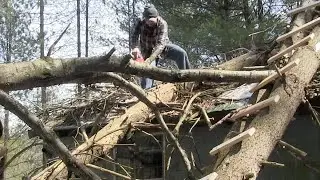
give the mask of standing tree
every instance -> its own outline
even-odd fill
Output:
[[[206,66],[212,62],[212,57],[216,60],[227,60],[231,59],[235,49],[241,48],[252,49],[265,48],[281,31],[285,22],[280,13],[275,13],[273,10],[276,1],[273,0],[264,2],[264,5],[261,5],[261,1],[245,0],[240,1],[222,0],[214,0],[216,1],[206,0],[200,2],[196,0],[180,0],[176,1],[162,0],[151,0],[159,10],[161,15],[167,20],[170,29],[169,36],[172,41],[181,45],[187,50],[194,64]],[[260,31],[258,34],[249,36],[249,35]],[[284,11],[280,7],[278,11]]]
[[[4,55],[2,58],[0,55],[0,61],[6,63],[17,62],[17,60],[25,61],[25,60],[36,57],[35,53],[37,46],[36,41],[29,27],[32,18],[32,14],[23,10],[34,7],[36,4],[32,1],[10,0],[1,1],[0,8],[0,31],[2,32],[0,35],[0,49]],[[10,129],[9,122],[11,115],[9,118],[9,111],[6,109],[4,117],[4,130],[3,134],[4,142],[4,146],[10,151],[12,143],[10,143]],[[19,96],[20,92],[12,92],[11,94]],[[14,121],[14,118],[10,119]],[[5,158],[1,160],[4,161]]]
[[[77,56],[80,57],[81,57],[81,11],[80,6],[81,4],[80,0],[77,0],[77,11],[76,9],[77,15]],[[81,84],[78,84],[78,93],[81,94],[82,89]]]

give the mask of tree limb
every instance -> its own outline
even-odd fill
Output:
[[[52,146],[56,150],[60,157],[68,167],[71,170],[85,179],[91,179],[100,180],[101,178],[94,173],[80,162],[74,157],[70,153],[67,148],[56,135],[53,131],[44,125],[36,116],[32,114],[21,104],[17,101],[12,98],[6,93],[0,89],[0,104],[10,111],[16,115],[22,120],[30,127],[45,141]]]
[[[156,105],[148,99],[144,91],[138,86],[132,83],[113,73],[108,73],[109,76],[116,81],[118,81],[122,86],[128,90],[134,95],[141,101],[147,105],[155,114],[159,124],[160,124],[162,128],[168,136],[180,153],[184,162],[184,164],[188,172],[188,177],[191,179],[195,179],[192,170],[191,162],[189,160],[187,155],[185,151],[181,146],[177,139],[167,126],[161,114]]]
[[[265,78],[274,71],[261,71],[257,72],[243,71],[231,71],[202,69],[180,70],[170,70],[159,68],[143,63],[137,63],[127,56],[119,58],[114,56],[110,57],[113,51],[107,55],[85,58],[86,57],[66,59],[54,59],[49,57],[32,61],[6,64],[0,64],[0,88],[6,90],[16,90],[47,86],[65,83],[88,83],[105,81],[109,77],[104,74],[98,72],[116,72],[147,77],[157,80],[168,82],[180,82],[203,81],[210,81],[221,82],[225,81],[230,82],[257,82]]]
[[[50,47],[47,53],[47,57],[50,57],[55,46],[61,39],[68,29],[70,27],[71,23],[68,24],[68,25],[60,35],[54,42]]]

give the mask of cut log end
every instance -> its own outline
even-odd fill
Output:
[[[312,33],[309,35],[310,39],[310,40],[314,39],[315,35],[316,34]]]
[[[251,136],[255,133],[256,129],[253,127],[251,128],[247,131],[247,132],[249,136]]]
[[[280,96],[278,95],[277,94],[274,98],[274,102],[276,103],[280,100]]]

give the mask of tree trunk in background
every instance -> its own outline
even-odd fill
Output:
[[[80,0],[77,0],[77,50],[78,56],[76,57],[81,57],[81,34],[80,27],[81,26],[80,22],[81,24],[80,19]],[[77,89],[78,93],[81,94],[82,89],[81,84],[78,84]]]
[[[260,22],[263,18],[263,4],[262,0],[258,0],[257,5],[257,17],[259,21],[260,19]]]
[[[40,44],[40,58],[44,58],[44,0],[40,0],[39,4],[40,12],[40,38],[39,36]],[[46,87],[41,87],[41,101],[42,109],[45,110],[47,106],[47,94]],[[48,161],[45,153],[43,153],[43,160],[42,158],[43,169],[45,169],[47,165],[46,166],[47,161]]]
[[[222,17],[226,20],[228,20],[229,16],[229,8],[230,8],[229,4],[230,4],[229,0],[223,0],[223,16],[225,17]]]
[[[6,12],[6,31],[7,29],[6,36],[6,48],[5,53],[6,51],[6,56],[5,63],[11,63],[12,55],[12,8],[11,0],[7,1]],[[3,125],[3,132],[4,148],[7,149],[10,134],[9,131],[9,111],[7,110],[5,110],[5,115]],[[2,174],[2,178],[4,179],[6,178],[5,174],[5,170],[3,170]],[[4,163],[7,158],[7,154],[4,154],[4,155],[3,159]],[[6,92],[9,94],[9,91]]]
[[[88,24],[89,24],[88,20],[89,16],[89,11],[88,13],[89,9],[89,0],[86,0],[86,25],[85,23],[86,27],[86,31],[85,29],[86,34],[85,49],[85,57],[88,57],[88,50],[89,46],[88,48],[89,36],[89,29]]]
[[[261,55],[258,53],[253,52],[249,52],[249,53],[244,54],[238,57],[236,57],[222,64],[215,67],[215,69],[228,70],[233,71],[240,70],[244,67],[248,66],[252,66],[256,65],[256,64],[258,60]]]
[[[247,27],[251,24],[250,17],[249,6],[248,2],[249,4],[248,0],[242,0],[243,10],[243,16],[245,20],[247,28],[249,28]]]
[[[127,8],[128,12],[127,10],[128,18],[128,27],[129,41],[129,54],[131,50],[130,46],[131,48],[130,38],[131,40],[131,5],[130,0],[127,0]]]
[[[44,0],[40,0],[40,31],[40,39],[39,37],[40,43],[40,58],[44,58]],[[44,109],[46,108],[47,100],[47,96],[46,87],[42,87],[41,90],[41,99],[42,109]]]

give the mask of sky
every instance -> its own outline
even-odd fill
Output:
[[[57,58],[66,58],[77,57],[77,45],[76,16],[76,0],[47,0],[45,5],[44,12],[45,49],[45,53],[46,55],[49,48],[67,26],[70,22],[71,24],[67,32],[55,47],[55,50],[50,57]],[[100,55],[109,51],[112,47],[116,47],[117,50],[115,54],[120,54],[127,53],[128,49],[121,46],[118,40],[120,38],[128,39],[128,34],[120,29],[120,25],[117,21],[116,16],[116,11],[111,6],[112,3],[117,3],[117,0],[109,0],[103,3],[103,0],[89,0],[89,56],[93,56]],[[49,87],[48,90],[57,94],[49,99],[49,103],[58,103],[65,99],[74,97],[76,86],[75,84],[64,84],[66,85],[61,85]],[[19,98],[20,102],[27,106],[35,106],[39,100],[39,96],[40,92],[39,88],[34,88],[33,90],[29,90],[28,93],[19,93],[24,95]],[[36,5],[35,7],[24,10],[24,13],[32,13],[32,20],[29,28],[34,32],[34,36],[37,36],[39,32],[40,17],[40,10]],[[85,0],[81,0],[81,52],[83,58],[85,54]],[[22,122],[12,114],[10,114],[10,119],[9,126],[13,127]],[[107,39],[106,43],[98,42],[102,39]],[[1,115],[3,117],[4,111],[2,108]],[[2,57],[0,49],[0,59]],[[10,94],[18,93],[16,91]],[[35,56],[40,57],[40,54]]]

